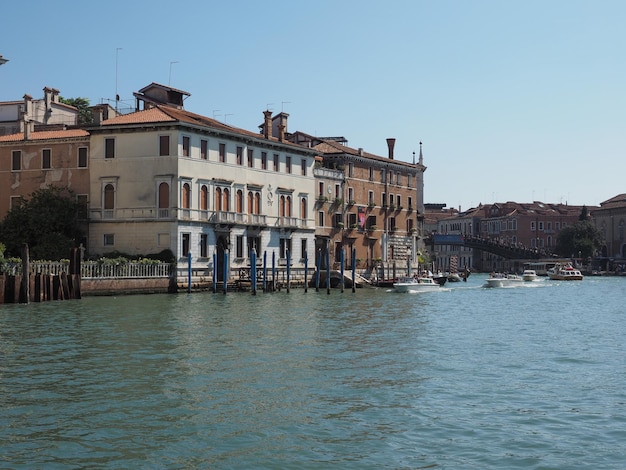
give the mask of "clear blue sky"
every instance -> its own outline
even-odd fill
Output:
[[[185,108],[256,132],[265,108],[289,113],[289,131],[299,130],[321,136],[346,136],[349,146],[387,156],[386,137],[396,137],[395,158],[409,162],[422,140],[425,166],[425,202],[440,202],[464,209],[484,203],[512,200],[594,205],[626,191],[626,2],[622,0],[432,0],[210,1],[30,1],[5,4],[0,22],[0,54],[11,61],[0,67],[0,100],[20,99],[26,93],[41,99],[44,85],[59,89],[64,97],[87,97],[92,104],[114,99],[116,91],[130,106],[133,92],[154,81],[190,92]]]

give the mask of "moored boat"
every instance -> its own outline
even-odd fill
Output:
[[[583,280],[583,276],[580,270],[574,268],[571,264],[561,265],[556,264],[553,268],[548,271],[548,275],[551,280]]]

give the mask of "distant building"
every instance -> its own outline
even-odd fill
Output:
[[[622,265],[626,264],[626,239],[625,235],[626,227],[626,194],[621,194],[601,203],[599,208],[590,209],[591,221],[599,231],[604,242],[598,255],[602,264],[602,269],[607,269],[614,270],[616,265]]]

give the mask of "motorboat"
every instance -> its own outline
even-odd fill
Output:
[[[583,280],[583,276],[580,270],[574,268],[571,264],[561,265],[557,264],[552,268],[548,271],[548,275],[551,280]]]
[[[536,281],[538,278],[537,274],[535,270],[527,269],[523,271],[522,275],[522,279],[525,281]]]
[[[423,277],[404,277],[397,280],[393,285],[395,291],[403,293],[412,293],[425,292],[439,290],[441,286],[431,277],[425,276]]]
[[[512,287],[521,285],[524,281],[523,278],[515,274],[496,273],[492,273],[489,278],[486,279],[485,287]]]

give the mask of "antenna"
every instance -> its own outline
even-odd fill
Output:
[[[284,105],[287,104],[291,104],[291,102],[289,101],[282,101],[281,104],[281,112],[285,111],[284,110]]]
[[[270,108],[272,104],[273,106],[273,103],[268,103],[266,107],[266,110],[270,111],[271,110]]]
[[[224,123],[226,123],[226,120],[227,116],[231,116],[235,114],[231,113],[227,113],[229,114],[224,114]]]
[[[175,64],[179,63],[179,61],[172,61],[170,62],[169,71],[169,76],[168,85],[171,85],[171,79],[172,69],[172,65]]]
[[[118,107],[118,103],[120,99],[119,97],[118,90],[118,54],[120,50],[122,50],[123,49],[119,47],[117,48],[116,49],[116,57],[115,78],[115,110],[117,113]]]
[[[221,115],[218,114],[216,114],[222,110],[213,110],[213,119],[218,119],[216,118]]]

